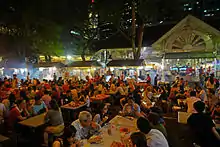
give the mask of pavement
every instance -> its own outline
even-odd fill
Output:
[[[177,118],[171,117],[165,117],[166,127],[168,135],[168,139],[167,137],[170,147],[194,147],[193,144],[192,140],[190,139],[189,132],[187,125],[181,124],[178,123]]]

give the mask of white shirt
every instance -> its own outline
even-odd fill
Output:
[[[195,102],[200,101],[200,99],[195,97],[189,97],[191,98],[187,98],[186,101],[188,107],[187,112],[190,113],[196,113],[196,109],[195,111],[193,104],[194,105]]]
[[[91,126],[87,127],[83,127],[80,122],[78,118],[77,120],[74,121],[71,125],[75,127],[76,131],[75,139],[77,140],[88,139],[89,135],[94,134],[91,132],[97,131],[102,128],[101,127],[101,126],[97,124],[98,126],[97,130],[92,128]]]
[[[80,119],[78,119],[74,121],[71,125],[75,127],[76,131],[77,131],[75,137],[76,140],[86,139],[88,137],[90,128],[89,127],[85,128],[82,126],[79,120]]]
[[[149,147],[169,147],[168,143],[165,137],[160,131],[155,129],[151,129],[151,130],[147,135],[146,133],[147,145]]]
[[[205,90],[201,90],[199,94],[200,94],[200,96],[201,100],[205,102],[206,101],[208,101],[207,96]]]

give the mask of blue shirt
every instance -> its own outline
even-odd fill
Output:
[[[42,100],[41,105],[35,105],[33,106],[33,110],[34,114],[38,114],[40,111],[41,110],[45,108],[47,108],[44,102]]]

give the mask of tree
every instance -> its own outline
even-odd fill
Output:
[[[19,2],[16,0],[7,1],[1,2],[0,1],[1,21],[5,22],[5,26],[12,25],[17,32],[9,35],[11,47],[11,51],[15,52],[17,57],[24,59],[24,57],[32,55],[32,54],[37,55],[45,55],[46,59],[50,60],[50,56],[54,55],[58,56],[64,54],[63,41],[61,40],[61,36],[63,29],[69,26],[74,26],[80,22],[84,22],[88,17],[88,11],[87,7],[89,2],[81,1],[57,0],[56,1],[52,0],[30,0],[32,1],[20,0]],[[0,34],[2,30],[5,33],[5,28],[1,29],[0,27]],[[80,44],[84,45],[83,40]],[[82,48],[87,48],[86,46]],[[82,40],[76,41],[78,42]]]
[[[46,61],[50,61],[52,55],[54,56],[58,56],[63,55],[64,51],[62,42],[60,38],[60,35],[62,31],[62,28],[58,24],[51,21],[46,21],[46,20],[42,22],[39,22],[38,26],[38,30],[35,32],[37,33],[32,36],[33,49],[35,50],[35,53],[40,54],[45,56]]]
[[[99,10],[100,14],[101,21],[108,22],[112,23],[123,36],[130,41],[131,41],[132,50],[133,50],[134,59],[139,59],[142,46],[143,40],[144,31],[145,27],[149,27],[155,25],[160,25],[160,22],[167,21],[171,21],[176,20],[177,16],[174,14],[179,14],[178,17],[182,15],[181,14],[181,9],[181,5],[180,0],[171,0],[167,1],[161,0],[129,0],[127,1],[127,5],[125,5],[124,0],[118,0],[111,4],[108,0],[102,0],[104,1],[100,1],[96,4],[98,5],[97,9]],[[128,28],[127,27],[128,24],[124,18],[123,18],[126,12],[127,14],[129,11],[131,21]],[[137,43],[137,48],[136,46]]]
[[[71,30],[71,33],[73,37],[73,42],[75,45],[75,49],[74,47],[73,51],[75,54],[80,54],[83,62],[84,60],[85,62],[85,56],[90,50],[94,42],[97,38],[97,29],[90,26],[92,25],[87,19],[86,21],[74,25],[73,30]]]

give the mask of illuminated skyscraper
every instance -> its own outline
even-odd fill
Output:
[[[95,2],[94,0],[91,0],[91,3],[89,7],[89,21],[91,26],[90,27],[94,29],[96,29],[98,26],[98,24],[99,20],[98,22],[99,18],[98,20],[99,15],[98,17],[98,12],[96,12],[94,8]]]
[[[89,26],[91,30],[92,30],[95,35],[94,39],[99,39],[99,27],[98,29],[99,21],[99,17],[98,13],[95,9],[95,0],[91,0],[91,2],[89,6],[88,12]]]
[[[203,19],[220,19],[220,0],[185,0],[184,5],[184,11],[187,12],[188,12],[192,14]]]

